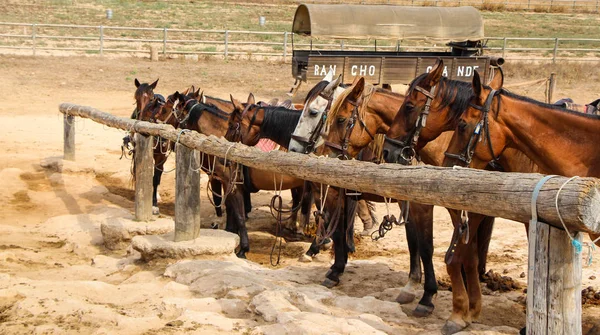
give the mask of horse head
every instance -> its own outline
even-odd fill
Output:
[[[340,85],[342,80],[341,75],[332,81],[327,79],[332,77],[330,72],[327,77],[312,88],[307,94],[299,121],[292,135],[288,150],[294,152],[307,153],[311,152],[322,143],[322,139],[320,135],[324,127],[327,118],[327,114],[333,102],[344,90]]]
[[[495,131],[499,126],[495,119],[499,102],[504,77],[501,68],[495,74],[489,86],[483,85],[479,73],[475,72],[472,83],[472,98],[465,110],[458,118],[453,136],[445,154],[444,166],[459,165],[482,169],[491,162],[495,162],[506,147],[507,140],[501,131]],[[478,145],[481,141],[482,145]]]
[[[157,87],[158,79],[151,84],[145,83],[140,83],[136,77],[134,83],[136,87],[136,90],[134,94],[134,98],[136,102],[136,111],[135,109],[134,114],[137,118],[137,114],[144,110],[145,106],[154,98],[154,89]]]

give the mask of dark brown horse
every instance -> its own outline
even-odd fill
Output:
[[[335,101],[328,117],[328,133],[324,152],[337,157],[354,157],[360,150],[371,142],[376,134],[385,134],[393,120],[404,100],[404,96],[382,89],[371,87],[365,88],[364,79],[360,78]],[[396,300],[401,303],[409,303],[416,297],[415,290],[421,280],[421,262],[423,263],[425,274],[424,294],[414,312],[418,316],[425,316],[430,314],[434,307],[432,300],[437,293],[437,283],[432,261],[433,251],[432,225],[433,221],[433,206],[427,206],[411,203],[408,222],[405,226],[410,254],[410,266],[409,281]]]

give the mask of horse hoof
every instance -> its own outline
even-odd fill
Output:
[[[434,309],[434,306],[427,306],[420,304],[419,303],[413,312],[413,316],[418,317],[426,317],[431,315]]]
[[[211,223],[210,227],[213,229],[219,229],[219,224],[217,223]]]
[[[298,260],[299,262],[308,263],[312,262],[312,257],[306,254],[302,254],[299,258]]]
[[[240,250],[237,254],[236,252],[236,255],[237,257],[242,259],[246,259],[245,251]]]
[[[333,244],[332,240],[330,238],[329,240],[325,242],[321,245],[321,249],[323,250],[327,250],[331,249],[331,248]]]
[[[339,284],[339,280],[335,281],[328,278],[326,278],[321,284],[321,285],[331,289]]]
[[[152,206],[152,214],[155,215],[159,215],[160,213],[159,208],[156,206]]]
[[[402,290],[398,296],[397,295],[396,302],[398,302],[400,304],[404,304],[411,303],[416,297],[416,293],[403,290]]]
[[[469,324],[465,324],[464,327],[453,321],[447,320],[441,331],[443,335],[448,335],[457,333],[461,331],[466,328]]]

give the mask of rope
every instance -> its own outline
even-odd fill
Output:
[[[564,229],[569,237],[571,241],[571,243],[575,249],[577,255],[581,253],[584,246],[588,249],[587,262],[588,266],[592,264],[593,258],[592,254],[595,249],[595,244],[600,238],[600,237],[593,241],[591,244],[587,242],[582,243],[579,241],[573,238],[571,234],[568,230],[563,220],[559,210],[558,203],[559,195],[563,188],[571,181],[575,179],[579,178],[579,176],[573,176],[563,183],[559,189],[556,196],[555,201],[555,207],[557,211],[558,216]]]
[[[600,240],[600,237],[593,241],[591,244],[587,242],[582,243],[574,238],[567,228],[566,224],[565,224],[559,209],[558,202],[560,193],[567,184],[573,180],[579,178],[579,176],[573,176],[564,182],[559,189],[555,198],[555,207],[560,221],[571,242],[571,244],[575,250],[577,256],[581,253],[584,246],[588,249],[587,264],[588,266],[592,264],[593,258],[592,252],[596,249],[594,243]],[[537,210],[537,198],[542,187],[548,180],[554,177],[558,177],[555,175],[549,175],[542,178],[536,185],[533,192],[531,202],[531,207],[532,217],[530,221],[530,225],[533,226],[538,223]],[[528,238],[535,238],[535,236],[531,236]]]
[[[283,237],[281,236],[282,226],[282,211],[283,201],[281,195],[283,181],[283,177],[281,177],[280,185],[279,189],[277,188],[276,175],[274,175],[274,186],[275,194],[272,198],[270,204],[271,212],[272,216],[275,206],[275,202],[278,201],[278,210],[274,210],[277,212],[277,216],[274,216],[276,220],[276,233],[274,242],[271,249],[270,256],[270,263],[273,267],[279,265],[280,261],[282,247],[282,243]],[[274,263],[273,258],[274,253],[278,240],[279,242],[278,253],[276,261]]]

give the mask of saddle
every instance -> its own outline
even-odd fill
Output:
[[[572,99],[568,98],[563,98],[552,104],[558,106],[562,108],[578,111],[587,114],[600,115],[599,104],[600,106],[600,98],[588,104],[584,105],[575,104]]]

